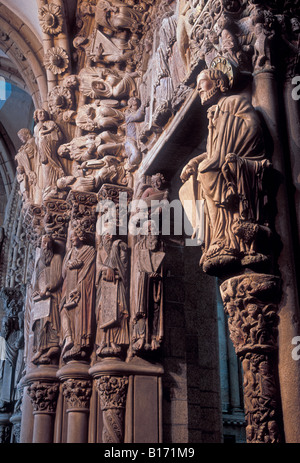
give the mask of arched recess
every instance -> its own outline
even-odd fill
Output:
[[[17,14],[0,2],[0,48],[11,61],[13,63],[11,75],[12,81],[17,79],[21,76],[25,85],[24,89],[30,94],[33,100],[35,107],[47,106],[47,98],[48,90],[46,74],[44,69],[43,60],[44,53],[42,42]],[[4,69],[7,75],[7,61]]]

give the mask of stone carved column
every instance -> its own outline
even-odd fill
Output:
[[[57,376],[62,383],[62,393],[66,404],[67,420],[67,443],[88,443],[88,428],[90,399],[92,392],[92,385],[88,371],[89,366],[87,362],[72,361],[65,365],[57,372]]]
[[[59,388],[58,382],[50,382],[41,380],[37,380],[29,385],[27,392],[33,405],[34,422],[33,437],[32,443],[52,443],[53,441],[54,422]]]
[[[123,377],[115,376],[102,376],[96,380],[96,386],[100,397],[101,409],[103,413],[103,426],[102,439],[103,443],[124,443],[124,422],[126,398],[128,383],[128,378],[124,376]]]
[[[228,316],[230,335],[237,354],[241,358],[244,374],[244,402],[247,424],[246,431],[248,443],[276,443],[283,442],[281,408],[278,386],[277,351],[278,351],[277,340],[279,318],[277,314],[278,308],[277,304],[280,291],[280,279],[271,275],[257,274],[247,274],[227,279],[220,287],[225,310]]]
[[[90,381],[78,379],[68,379],[63,384],[63,394],[67,402],[68,424],[67,442],[80,443],[87,442],[88,426],[89,404],[92,390]]]

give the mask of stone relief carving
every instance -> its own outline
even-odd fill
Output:
[[[47,70],[51,71],[54,75],[59,75],[64,73],[69,67],[69,57],[66,51],[61,47],[51,47],[47,52],[44,58],[44,64]]]
[[[73,408],[88,408],[89,406],[90,399],[92,392],[91,381],[86,381],[69,379],[69,380],[64,381],[63,386],[63,394],[67,401],[68,407],[72,409]]]
[[[163,279],[162,266],[165,255],[163,248],[163,244],[158,234],[154,234],[155,224],[150,221],[146,221],[143,226],[143,235],[136,244],[134,248],[133,262],[137,269],[135,276],[132,306],[131,311],[132,336],[128,359],[135,355],[145,351],[155,351],[160,347],[163,336],[163,299],[162,295],[163,287]]]
[[[43,193],[48,189],[55,187],[58,178],[64,175],[64,171],[57,154],[57,150],[63,139],[63,136],[61,131],[57,124],[49,118],[48,112],[42,109],[37,109],[34,114],[34,118],[36,123],[34,130],[34,135],[38,149],[39,156],[42,167],[42,184]]]
[[[41,242],[40,257],[37,259],[34,276],[32,297],[34,302],[33,311],[33,322],[32,329],[34,333],[34,342],[33,344],[34,354],[32,361],[36,365],[47,364],[58,361],[60,352],[59,341],[60,326],[59,313],[59,306],[61,293],[62,277],[62,254],[63,250],[50,235],[44,235]]]
[[[248,442],[261,443],[277,443],[282,441],[282,425],[277,383],[278,383],[276,357],[278,332],[277,327],[279,322],[277,301],[280,291],[280,285],[279,278],[269,275],[252,273],[232,278],[224,282],[220,287],[225,309],[228,316],[230,335],[237,353],[241,358],[244,375],[244,403],[247,423],[246,430]]]
[[[64,279],[62,291],[62,300],[60,306],[60,312],[62,331],[62,355],[64,360],[85,359],[90,355],[93,346],[92,341],[92,322],[94,299],[94,285],[96,252],[94,247],[86,243],[86,235],[83,230],[78,227],[72,229],[70,237],[70,244],[71,246],[64,259],[62,273]]]
[[[55,383],[49,383],[37,381],[28,386],[27,392],[31,400],[35,412],[42,412],[55,413],[56,409],[58,395],[59,389],[59,385]]]
[[[19,138],[23,144],[16,155],[17,167],[17,178],[20,184],[20,190],[25,202],[32,202],[35,204],[40,204],[42,195],[42,185],[41,181],[42,177],[40,172],[41,170],[36,143],[34,138],[29,129],[23,128],[18,133]]]
[[[101,357],[109,356],[113,355],[117,356],[122,354],[122,348],[129,346],[129,315],[128,286],[129,281],[128,266],[128,245],[123,241],[108,234],[100,236],[98,241],[96,283],[97,288],[96,307],[97,330],[96,339],[97,350],[96,354]]]
[[[48,312],[33,321],[36,355],[32,360],[38,365],[59,360],[63,362],[89,360],[93,352],[96,360],[117,357],[130,361],[134,355],[146,357],[160,348],[163,337],[163,265],[165,253],[160,235],[150,235],[147,221],[145,234],[126,242],[118,235],[96,234],[97,201],[118,194],[122,188],[135,187],[135,195],[150,205],[152,200],[168,199],[168,192],[163,174],[157,174],[139,185],[136,171],[167,125],[193,91],[197,74],[205,67],[210,68],[199,75],[196,85],[203,104],[208,106],[209,134],[206,152],[193,159],[183,171],[184,197],[203,204],[201,227],[194,230],[204,248],[201,263],[205,271],[213,275],[263,269],[269,262],[268,242],[271,233],[265,208],[267,197],[265,178],[271,168],[264,149],[260,123],[252,106],[239,95],[226,95],[232,88],[234,77],[240,73],[247,75],[274,69],[274,48],[280,26],[284,44],[293,58],[293,71],[299,65],[299,20],[285,12],[283,18],[271,14],[268,5],[261,6],[256,2],[196,0],[179,1],[178,12],[173,1],[107,0],[78,1],[73,55],[69,56],[65,48],[59,45],[59,35],[63,30],[62,10],[57,4],[44,5],[38,12],[43,32],[54,37],[57,44],[45,53],[45,68],[62,80],[48,94],[49,113],[41,109],[35,112],[36,125],[33,138],[29,131],[19,132],[23,145],[17,154],[18,176],[24,202],[24,217],[27,238],[32,245],[46,247],[36,261],[32,298],[27,301],[26,325],[31,325],[36,303],[50,301]],[[274,391],[273,358],[271,354],[276,348],[278,315],[275,301],[265,302],[250,294],[247,300],[236,297],[225,303],[232,340],[243,361],[249,442],[276,442],[280,440]],[[123,412],[126,396],[127,378],[104,376],[97,382],[104,416],[103,442],[121,442],[123,438]],[[90,391],[88,383],[72,380],[64,383],[64,393],[70,406],[88,406]],[[33,384],[29,393],[38,410],[48,406],[47,393],[56,398],[56,385]],[[131,308],[128,301],[130,285],[134,288]],[[36,397],[42,392],[46,404]],[[72,68],[74,74],[63,77]],[[120,216],[114,218],[120,228]],[[3,33],[2,40],[9,40]]]
[[[103,443],[122,443],[124,440],[124,417],[126,398],[128,383],[128,378],[124,377],[107,376],[103,376],[96,380],[96,386],[99,394],[101,406],[103,413],[103,424],[102,439]]]
[[[41,27],[43,32],[50,35],[57,35],[62,32],[63,28],[63,20],[61,8],[60,6],[53,3],[49,4],[46,4],[40,8],[38,12],[39,14],[39,19]]]

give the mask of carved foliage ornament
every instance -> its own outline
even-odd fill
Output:
[[[46,412],[55,413],[59,389],[58,384],[52,383],[45,383],[38,381],[31,384],[28,388],[27,392],[31,400],[35,412]]]
[[[96,385],[99,392],[101,403],[101,409],[104,410],[114,409],[125,408],[125,404],[128,381],[128,377],[121,377],[103,376],[97,380]]]
[[[66,111],[72,109],[73,105],[73,95],[70,89],[60,86],[55,86],[49,94],[48,102],[49,108],[51,114],[56,115],[62,111]]]
[[[67,401],[69,408],[88,408],[90,399],[92,392],[91,384],[90,381],[69,379],[63,383],[63,394]]]

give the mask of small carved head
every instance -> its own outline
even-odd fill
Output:
[[[199,75],[197,79],[197,89],[199,93],[201,100],[202,104],[211,104],[216,97],[223,93],[227,92],[229,89],[229,80],[227,76],[222,71],[215,69],[207,69],[202,71]]]
[[[151,184],[154,188],[158,189],[158,190],[163,188],[166,182],[165,179],[164,175],[160,173],[156,173],[158,174],[154,174],[151,178]]]
[[[42,109],[36,109],[34,112],[33,119],[34,117],[34,122],[36,123],[49,120],[49,115],[47,111],[41,108]]]
[[[26,143],[32,136],[30,130],[26,128],[23,128],[19,130],[17,134],[22,143]]]

